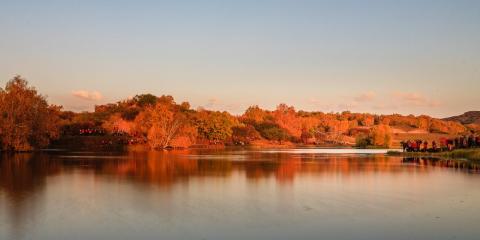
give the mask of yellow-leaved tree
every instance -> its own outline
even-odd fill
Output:
[[[380,124],[382,125],[377,125],[373,127],[372,128],[369,135],[370,139],[372,145],[380,147],[384,147],[388,148],[391,147],[392,143],[392,133],[391,128],[387,125],[386,125]]]

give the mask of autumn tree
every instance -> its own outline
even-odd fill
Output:
[[[11,151],[26,151],[47,146],[52,139],[58,138],[59,134],[58,124],[60,120],[59,116],[61,107],[49,105],[44,96],[38,94],[35,88],[29,86],[27,81],[19,76],[16,76],[7,83],[5,89],[0,89],[0,138],[3,149]]]
[[[268,140],[276,141],[280,142],[288,140],[290,136],[287,131],[283,129],[279,126],[276,124],[272,122],[263,122],[265,123],[257,124],[256,128],[263,138],[267,139]]]
[[[372,139],[366,134],[361,133],[356,136],[356,147],[362,148],[366,148],[370,146],[373,146],[372,141]]]
[[[179,130],[179,133],[171,140],[170,145],[173,147],[180,147],[182,148],[189,147],[195,144],[197,139],[198,133],[196,128],[190,123],[184,123]]]
[[[365,126],[370,127],[374,125],[375,121],[374,116],[366,114],[364,114],[358,118],[358,125],[363,126]]]
[[[228,139],[232,136],[232,127],[239,125],[238,120],[227,112],[212,111],[204,110],[199,110],[195,115],[195,124],[198,130],[199,136],[215,144],[221,143]]]
[[[111,116],[110,117],[110,118],[103,122],[102,127],[104,129],[110,134],[115,133],[125,133],[129,134],[131,133],[132,123],[122,118],[120,114],[115,114]]]
[[[318,127],[320,122],[317,118],[310,116],[303,116],[305,117],[301,117],[300,122],[301,120],[301,127],[302,129],[300,138],[303,144],[316,143],[316,133],[318,133]]]
[[[389,148],[391,146],[393,138],[392,137],[392,132],[390,127],[386,125],[375,125],[371,130],[369,136],[371,145],[378,146]]]
[[[157,103],[158,98],[154,95],[150,94],[141,94],[139,95],[135,95],[137,96],[133,97],[133,101],[140,107],[153,106]]]
[[[265,118],[268,114],[265,110],[261,109],[258,105],[253,105],[255,106],[250,106],[245,112],[242,117],[242,120],[250,124],[254,124],[262,122],[266,119]]]
[[[243,126],[236,126],[232,128],[232,139],[233,143],[243,145],[247,145],[251,143],[253,141],[258,140],[262,137],[261,136],[252,125],[245,125]]]
[[[302,123],[301,118],[297,117],[296,112],[293,106],[289,106],[285,104],[281,104],[277,106],[277,109],[273,112],[274,122],[281,128],[285,130],[290,135],[298,139],[300,139],[302,132]]]
[[[105,120],[99,120],[97,114],[90,112],[82,112],[80,113],[75,113],[71,116],[66,116],[61,113],[61,119],[62,119],[61,123],[62,135],[67,136],[74,136],[79,134],[81,129],[95,129],[101,132],[103,132],[102,126]]]
[[[179,116],[175,116],[175,113],[169,110],[167,106],[163,104],[157,104],[155,107],[147,110],[150,117],[149,120],[151,126],[148,132],[147,137],[150,144],[153,148],[164,148],[169,146],[170,141],[174,138],[181,126],[183,119]]]
[[[162,149],[170,146],[177,147],[187,147],[185,145],[190,145],[194,143],[196,136],[196,131],[193,129],[185,115],[182,111],[179,111],[179,108],[173,101],[169,103],[165,102],[159,102],[154,106],[147,107],[144,111],[139,114],[135,120],[136,131],[147,137],[150,146],[155,149]],[[182,145],[183,146],[175,146],[171,143]]]

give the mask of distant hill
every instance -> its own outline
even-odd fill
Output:
[[[465,125],[468,124],[480,124],[480,111],[470,111],[460,115],[451,117],[443,119],[443,120],[452,121],[456,121],[461,123]]]

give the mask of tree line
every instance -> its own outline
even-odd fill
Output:
[[[0,89],[0,131],[1,149],[12,151],[25,151],[46,147],[53,140],[70,136],[101,135],[116,135],[128,138],[128,144],[143,144],[157,150],[170,147],[183,148],[195,145],[257,145],[280,144],[308,144],[323,145],[327,144],[390,147],[393,139],[393,129],[420,129],[428,133],[461,134],[472,129],[457,122],[440,120],[427,116],[377,115],[365,113],[354,113],[348,112],[332,113],[297,111],[293,106],[281,104],[274,110],[263,109],[258,106],[251,106],[241,116],[235,116],[225,111],[213,111],[205,109],[192,109],[188,102],[177,103],[172,96],[157,96],[150,94],[142,94],[119,102],[95,106],[94,112],[81,112],[63,111],[61,107],[48,104],[45,97],[38,93],[26,80],[17,75],[5,85],[5,89]]]

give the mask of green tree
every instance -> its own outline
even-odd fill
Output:
[[[288,133],[284,129],[280,128],[277,124],[268,122],[263,122],[265,123],[258,124],[256,127],[257,131],[261,134],[261,136],[268,140],[278,141],[281,142],[289,139],[290,137]]]
[[[244,125],[246,126],[236,126],[232,128],[232,140],[234,144],[238,144],[242,145],[249,144],[254,140],[258,140],[262,137],[260,135],[253,126],[249,125]]]
[[[133,99],[133,101],[137,103],[140,107],[151,106],[155,105],[156,104],[158,99],[155,95],[149,94],[139,94],[141,95],[136,95]]]
[[[202,110],[196,113],[195,120],[195,124],[198,130],[199,135],[204,138],[216,144],[220,142],[223,142],[228,139],[232,136],[232,128],[239,124],[237,119],[226,112],[212,111]]]

